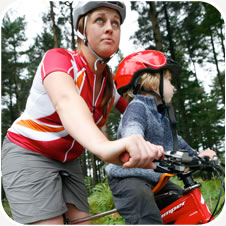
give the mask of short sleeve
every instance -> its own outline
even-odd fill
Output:
[[[114,101],[114,105],[118,111],[122,114],[123,114],[128,105],[127,101],[121,96],[119,94],[117,91],[115,84],[114,83],[113,96],[115,97]]]
[[[64,72],[68,74],[73,78],[74,76],[72,62],[72,58],[69,52],[66,50],[58,48],[57,48],[47,51],[42,61],[41,68],[41,72],[42,82],[50,73],[58,71]]]
[[[115,106],[118,111],[122,114],[123,114],[128,105],[127,101],[122,97],[120,97],[116,105]]]

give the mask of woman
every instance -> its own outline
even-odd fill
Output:
[[[74,12],[74,25],[78,39],[78,51],[70,51],[62,49],[54,49],[47,51],[38,68],[34,79],[24,113],[16,120],[8,131],[2,150],[2,166],[3,184],[6,194],[15,221],[20,223],[49,224],[63,224],[63,214],[71,221],[88,215],[89,210],[86,193],[78,158],[85,148],[105,161],[128,168],[132,167],[155,168],[154,159],[158,159],[163,152],[162,146],[157,146],[145,141],[141,136],[132,136],[115,141],[109,141],[101,132],[98,127],[103,126],[106,122],[108,114],[113,104],[123,113],[127,103],[118,95],[113,83],[113,79],[107,63],[114,53],[118,51],[120,36],[120,26],[124,21],[126,12],[124,3],[119,2],[94,1],[96,2],[80,2]],[[126,151],[130,154],[130,160],[124,164],[120,160],[120,155]],[[70,177],[61,177],[61,172],[66,172]]]

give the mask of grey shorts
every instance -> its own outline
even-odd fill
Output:
[[[49,219],[63,214],[68,211],[66,204],[72,204],[82,211],[89,213],[89,205],[88,205],[86,189],[83,180],[83,176],[79,161],[78,159],[65,163],[50,159],[40,154],[25,149],[13,143],[6,138],[4,141],[2,149],[2,180],[4,189],[15,221],[24,224],[35,222],[41,220]],[[63,171],[69,172],[69,176],[63,176],[59,173]]]

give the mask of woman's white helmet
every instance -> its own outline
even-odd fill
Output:
[[[78,28],[78,22],[81,17],[84,16],[93,10],[101,7],[105,7],[110,8],[117,11],[119,13],[121,21],[121,25],[123,23],[126,16],[126,8],[124,3],[119,1],[79,1],[75,8],[74,13],[74,22],[73,20],[74,26],[74,28],[77,32]]]

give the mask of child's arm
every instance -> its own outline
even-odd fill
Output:
[[[208,149],[205,150],[199,153],[199,157],[202,157],[207,156],[211,158],[212,159],[215,155],[216,157],[216,152],[208,148]]]
[[[145,137],[145,131],[147,127],[147,118],[148,116],[144,105],[140,103],[132,103],[130,104],[129,104],[121,120],[120,125],[118,131],[118,138],[127,137],[133,135],[139,135],[143,137]],[[153,144],[149,142],[151,148],[156,149],[158,149],[160,154],[159,155],[157,159],[162,156],[163,151],[164,151],[162,146]],[[127,162],[130,157],[128,153],[124,152],[120,157],[121,161],[123,162]]]
[[[191,146],[180,136],[178,136],[178,141],[179,149],[186,150],[188,151],[190,156],[197,155],[197,152],[191,148]]]
[[[199,153],[192,149],[186,142],[182,137],[178,136],[179,148],[182,149],[188,150],[190,156],[194,155],[198,155],[200,157],[208,156],[209,157],[212,159],[214,155],[215,156],[216,154],[217,153],[212,150],[210,149],[209,148]]]

